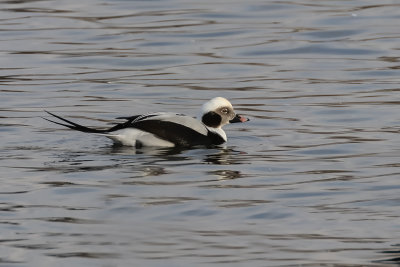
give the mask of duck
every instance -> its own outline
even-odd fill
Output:
[[[226,98],[220,97],[215,97],[203,104],[200,111],[200,115],[196,118],[183,114],[167,112],[159,112],[116,118],[125,121],[116,124],[110,128],[106,129],[97,129],[81,125],[53,113],[45,110],[53,119],[46,118],[42,118],[48,121],[77,131],[104,136],[112,140],[116,145],[131,146],[138,148],[145,147],[172,147],[217,146],[227,142],[227,136],[222,127],[231,123],[241,123],[249,121],[249,119],[241,115],[235,113],[233,106]],[[55,122],[54,118],[59,120]]]

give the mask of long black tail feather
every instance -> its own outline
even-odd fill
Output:
[[[45,112],[54,117],[60,120],[66,122],[64,123],[58,122],[42,117],[44,119],[53,123],[75,130],[88,133],[100,133],[104,134],[109,132],[109,130],[101,130],[89,128],[73,122],[54,114],[50,112],[45,110]]]

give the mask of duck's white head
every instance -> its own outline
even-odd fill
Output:
[[[201,115],[200,120],[208,127],[212,128],[219,129],[223,126],[230,123],[243,122],[248,121],[248,119],[242,116],[236,114],[233,108],[231,103],[226,99],[222,97],[216,97],[203,104],[201,111]]]

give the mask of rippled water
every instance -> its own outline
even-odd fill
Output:
[[[399,4],[395,1],[173,1],[75,1],[2,1],[0,13],[0,85],[1,137],[0,164],[1,178],[0,201],[0,262],[2,266],[191,266],[195,265],[240,266],[398,266],[400,257],[399,182],[400,173],[399,64]],[[201,103],[215,96],[224,96],[231,100],[238,112],[251,118],[247,124],[226,126],[229,142],[221,148],[184,150],[115,148],[109,140],[63,129],[42,119],[45,109],[92,126],[109,126],[115,117],[157,111],[177,112],[196,115]]]

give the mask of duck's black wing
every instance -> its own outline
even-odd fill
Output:
[[[173,143],[177,146],[184,147],[189,147],[203,145],[207,146],[212,145],[218,145],[224,143],[225,141],[222,137],[217,134],[207,130],[206,133],[200,132],[192,128],[175,122],[154,120],[149,119],[137,122],[134,124],[134,128],[150,133],[162,139]]]

